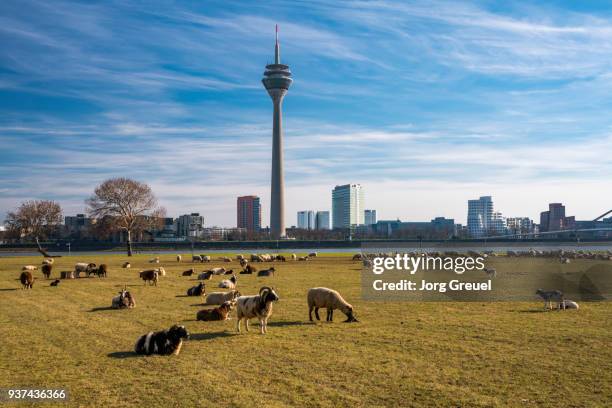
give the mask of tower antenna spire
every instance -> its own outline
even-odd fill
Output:
[[[278,37],[278,24],[276,24],[275,28],[276,32],[275,49],[275,64],[280,64],[280,49]]]

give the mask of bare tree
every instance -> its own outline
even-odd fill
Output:
[[[41,238],[45,239],[55,232],[61,224],[63,220],[63,216],[61,207],[58,202],[47,200],[32,200],[21,203],[17,210],[7,214],[5,222],[7,226],[8,236],[20,239],[28,240]]]
[[[125,231],[127,235],[127,255],[132,257],[132,233],[143,228],[143,223],[151,217],[156,217],[164,210],[157,207],[157,200],[150,187],[146,184],[126,178],[113,178],[105,181],[96,188],[93,195],[86,201],[88,214],[93,218],[111,226],[115,230]]]

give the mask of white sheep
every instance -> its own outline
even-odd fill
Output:
[[[221,267],[218,267],[208,270],[213,273],[211,274],[217,275],[221,275],[225,274],[226,271],[225,268]]]
[[[206,297],[204,304],[207,305],[220,305],[227,301],[231,302],[240,296],[240,292],[236,290],[232,290],[227,292],[215,292],[209,293]]]
[[[166,276],[166,272],[164,268],[163,267],[159,267],[159,268],[154,269],[158,272],[159,276]]]
[[[80,262],[75,264],[75,270],[74,268],[75,275],[76,277],[80,277],[80,273],[83,272],[89,275],[89,272],[96,268],[96,264],[94,263],[90,263]]]
[[[121,266],[124,268],[131,268],[131,266],[130,262],[123,262],[125,263]]]
[[[202,257],[199,255],[193,255],[192,258],[192,262],[202,262]]]
[[[151,259],[147,262],[152,263],[159,263],[160,261],[159,257],[156,257]]]
[[[221,281],[218,286],[220,288],[231,289],[235,289],[236,287],[237,279],[235,275],[231,275],[233,276],[229,279],[226,279]]]
[[[249,319],[257,317],[260,322],[260,330],[261,334],[267,333],[267,322],[272,313],[272,306],[273,302],[278,301],[279,297],[273,289],[269,287],[262,287],[260,290],[258,295],[250,296],[240,296],[237,300],[237,332],[240,332],[240,323],[243,318],[245,321],[245,327],[248,332],[249,328]]]
[[[570,309],[574,309],[578,310],[579,308],[579,304],[576,302],[571,300],[565,299],[563,301],[559,303],[558,308],[560,310]]]
[[[353,307],[347,302],[343,298],[337,291],[325,287],[309,288],[307,295],[307,299],[309,310],[309,318],[312,322],[312,311],[314,310],[316,319],[320,320],[318,312],[319,308],[327,308],[327,314],[326,321],[330,322],[333,321],[333,311],[337,309],[341,310],[347,317],[346,322],[358,322],[353,313]]]
[[[34,271],[38,269],[38,267],[34,265],[26,265],[22,267],[22,271]]]

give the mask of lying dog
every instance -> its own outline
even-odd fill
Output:
[[[136,354],[140,354],[149,355],[153,354],[168,355],[172,354],[179,355],[182,345],[183,339],[187,339],[190,335],[184,326],[174,325],[170,329],[156,332],[150,332],[140,337],[136,342],[134,350]]]
[[[227,301],[217,308],[211,309],[206,309],[200,310],[197,314],[197,320],[202,321],[221,321],[229,319],[229,314],[233,307],[233,303]]]
[[[57,280],[57,279],[49,284],[51,285],[49,286],[58,286],[60,282],[60,280]]]

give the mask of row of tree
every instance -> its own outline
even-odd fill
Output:
[[[94,192],[86,201],[87,213],[94,221],[99,234],[107,234],[118,231],[126,233],[127,239],[127,255],[132,256],[132,235],[135,231],[150,230],[159,227],[159,223],[165,215],[165,209],[158,206],[157,200],[151,188],[146,184],[127,178],[113,178],[105,181],[95,188]],[[33,241],[50,237],[61,227],[63,220],[63,212],[59,203],[48,200],[32,200],[23,202],[16,210],[8,213],[5,222],[7,228],[6,237]]]

